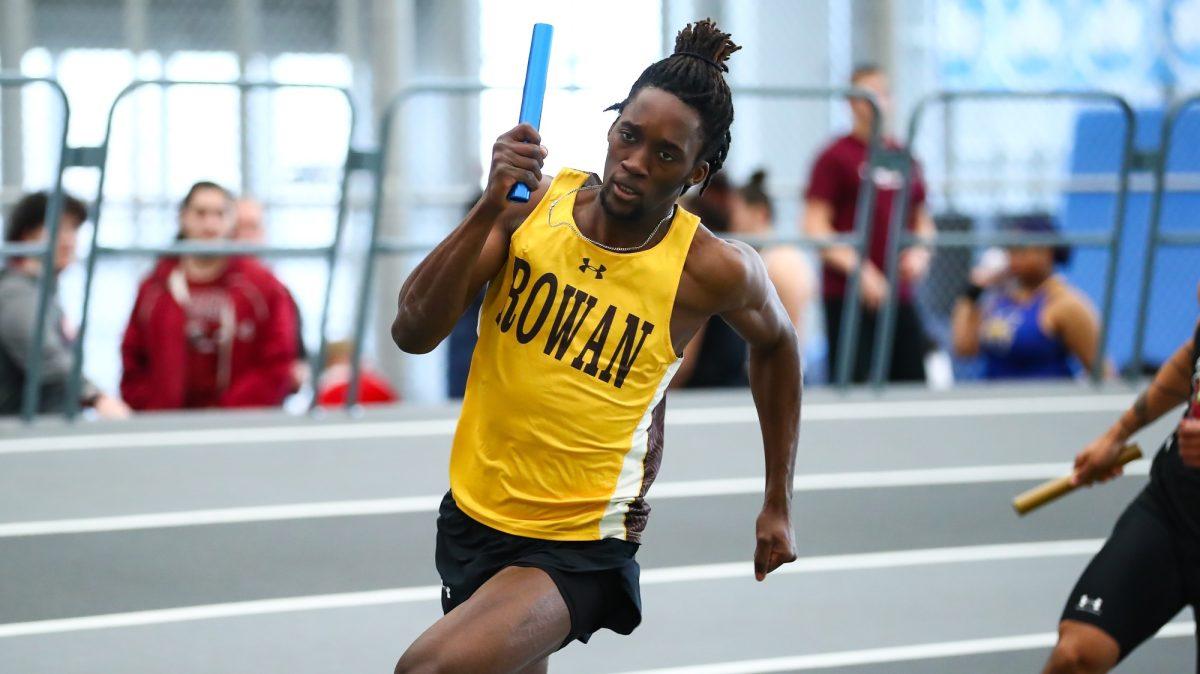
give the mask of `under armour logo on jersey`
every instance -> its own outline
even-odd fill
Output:
[[[598,267],[595,267],[590,264],[590,258],[582,258],[582,263],[579,267],[579,272],[592,271],[595,273],[595,278],[599,280],[603,278],[603,274],[608,268],[602,264]]]
[[[1085,594],[1081,596],[1076,608],[1081,611],[1087,612],[1097,616],[1101,615],[1103,599],[1098,597],[1093,599]]]

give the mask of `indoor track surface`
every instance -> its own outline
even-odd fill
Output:
[[[641,553],[644,623],[630,638],[599,632],[588,646],[573,644],[551,659],[552,673],[720,674],[771,672],[1037,672],[1049,651],[1059,613],[1073,582],[1129,500],[1144,485],[1148,460],[1131,464],[1126,477],[1017,518],[1010,497],[1041,480],[1065,473],[1074,454],[1134,399],[1133,388],[962,387],[946,393],[898,389],[885,394],[812,392],[805,401],[793,512],[801,560],[757,584],[750,563],[762,483],[761,443],[749,393],[670,396],[664,467],[648,497],[654,509]],[[375,409],[354,420],[339,412],[317,419],[258,413],[155,417],[124,424],[43,422],[30,428],[6,422],[0,429],[0,672],[17,673],[389,673],[405,647],[440,614],[433,556],[435,508],[447,486],[448,453],[456,407]],[[1117,671],[1186,672],[1195,668],[1193,615],[1186,611]],[[1174,413],[1136,438],[1150,456],[1170,429]]]

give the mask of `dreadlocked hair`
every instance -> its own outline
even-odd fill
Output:
[[[722,32],[710,18],[686,25],[677,35],[673,54],[647,67],[635,82],[624,100],[611,106],[606,110],[621,112],[643,88],[652,87],[671,93],[700,114],[704,139],[700,158],[708,162],[710,169],[700,192],[704,191],[713,175],[719,171],[728,155],[731,142],[730,128],[734,117],[731,91],[723,74],[729,70],[726,62],[731,54],[742,48],[731,41],[730,34]]]

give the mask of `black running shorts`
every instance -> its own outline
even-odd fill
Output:
[[[586,643],[594,632],[605,627],[621,634],[629,634],[641,621],[639,567],[634,558],[639,544],[617,539],[578,542],[550,541],[516,536],[490,528],[470,518],[458,508],[451,494],[447,493],[441,504],[437,522],[436,565],[443,582],[442,609],[446,614],[470,598],[486,581],[503,569],[510,566],[538,568],[546,572],[556,585],[570,613],[571,630],[563,645],[575,640]]]

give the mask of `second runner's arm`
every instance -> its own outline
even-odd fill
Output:
[[[1108,430],[1076,456],[1074,478],[1076,485],[1085,485],[1097,481],[1106,481],[1121,474],[1121,467],[1115,463],[1120,449],[1133,434],[1156,420],[1187,399],[1190,389],[1191,367],[1191,342],[1181,346],[1160,368],[1149,386]]]

